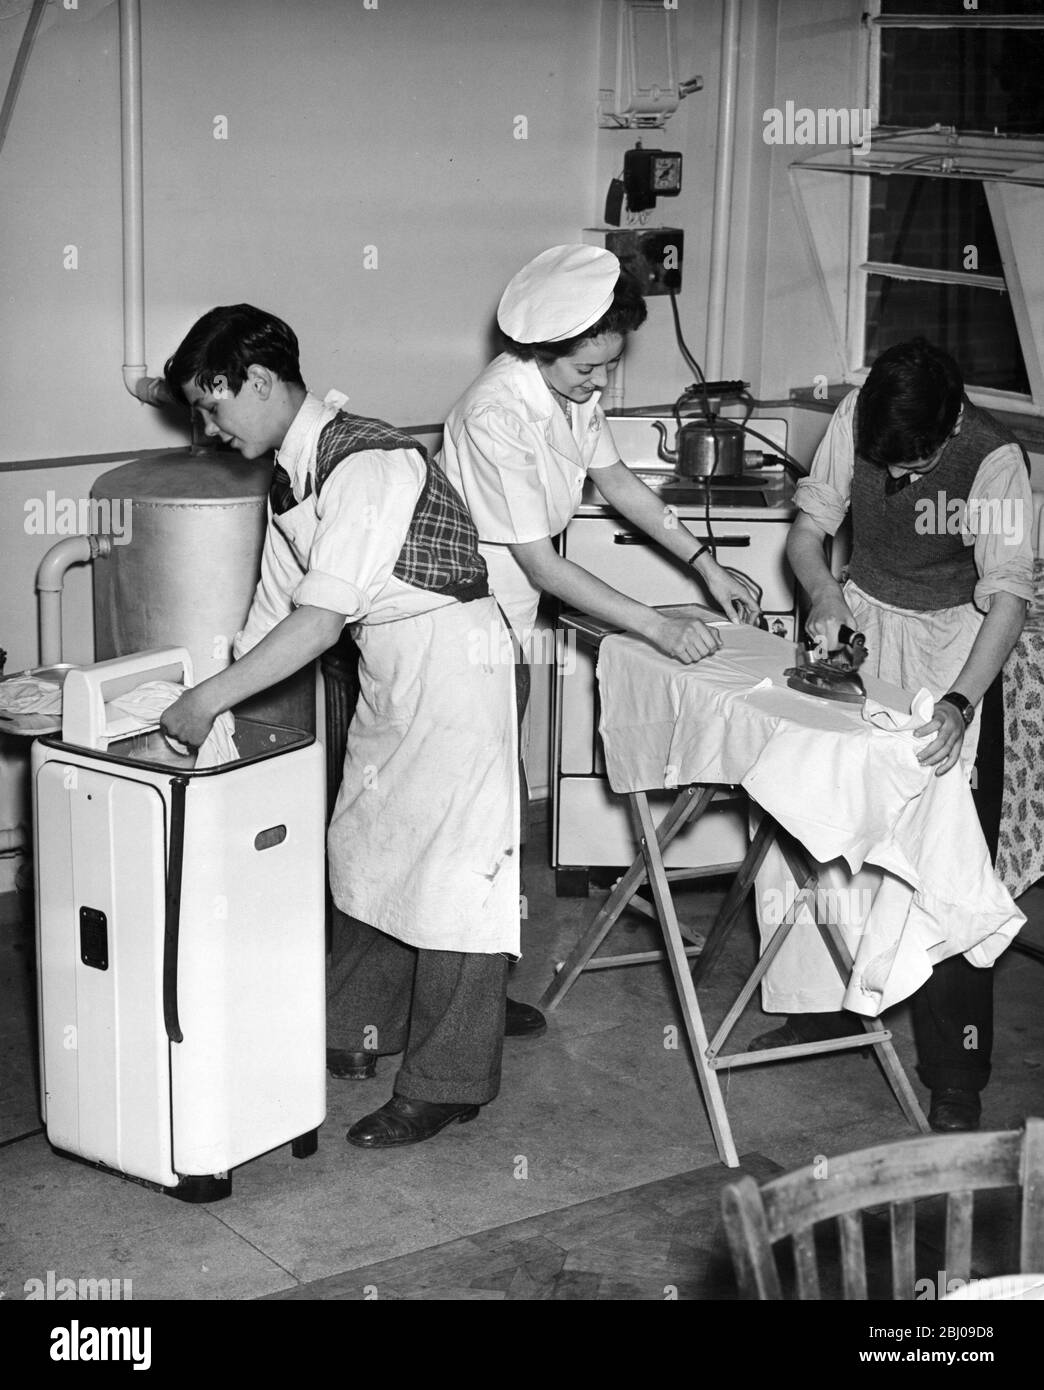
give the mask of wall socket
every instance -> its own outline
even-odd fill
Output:
[[[583,239],[586,243],[603,246],[617,256],[623,268],[635,276],[646,296],[667,294],[672,287],[676,293],[681,290],[684,232],[681,228],[661,227],[657,228],[584,228]]]

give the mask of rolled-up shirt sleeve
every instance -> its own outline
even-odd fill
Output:
[[[412,450],[366,450],[350,456],[332,471],[315,506],[317,522],[309,553],[308,569],[291,596],[295,606],[315,606],[343,614],[347,623],[361,620],[392,576],[426,480],[426,464],[421,455]]]
[[[593,412],[589,428],[596,436],[595,448],[587,466],[590,471],[610,466],[622,460],[607,419],[599,405]]]
[[[291,595],[301,579],[302,570],[290,544],[273,523],[269,511],[269,519],[262,551],[260,576],[243,629],[233,639],[233,653],[237,659],[258,644],[275,626],[292,612],[293,606]]]
[[[855,454],[853,418],[858,389],[847,395],[834,412],[826,433],[816,452],[809,476],[798,483],[794,495],[795,505],[832,536],[838,531],[847,513],[850,503]]]
[[[530,425],[511,412],[497,407],[487,407],[468,414],[455,444],[464,500],[484,541],[502,544],[526,543],[553,535],[546,488],[538,463],[539,449],[548,447],[536,438]]]
[[[987,455],[980,466],[969,493],[964,534],[965,543],[974,545],[974,558],[980,578],[974,592],[974,604],[982,611],[988,611],[993,593],[1008,592],[1028,601],[1034,598],[1034,560],[1032,535],[1033,501],[1029,476],[1020,450],[1015,444],[1007,444]]]

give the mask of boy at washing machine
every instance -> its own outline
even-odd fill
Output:
[[[347,414],[339,392],[319,400],[302,382],[295,333],[275,316],[246,304],[213,309],[195,324],[164,368],[169,389],[204,420],[206,434],[231,444],[247,459],[277,451],[260,580],[231,666],[185,693],[162,717],[171,737],[199,746],[217,715],[302,668],[329,648],[349,623],[360,652],[360,698],[348,735],[344,774],[327,835],[331,887],[336,906],[354,920],[352,942],[328,996],[329,1031],[348,1075],[372,1076],[377,1055],[406,1051],[391,1100],[348,1130],[348,1142],[368,1148],[417,1143],[455,1121],[470,1121],[499,1090],[508,957],[519,953],[518,800],[513,665],[474,658],[502,626],[469,514],[440,469],[412,439],[382,422]]]

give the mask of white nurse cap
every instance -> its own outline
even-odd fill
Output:
[[[501,329],[513,341],[521,343],[562,341],[574,337],[597,322],[610,308],[621,267],[618,258],[607,249],[585,244],[573,244],[553,247],[534,258],[513,277],[500,300],[497,317]]]

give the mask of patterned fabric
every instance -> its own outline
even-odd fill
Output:
[[[298,501],[294,495],[290,478],[286,470],[278,462],[274,468],[269,491],[269,499],[274,515],[281,515],[298,505]],[[305,493],[306,498],[311,492],[311,476],[308,477]]]
[[[1013,897],[1017,897],[1044,875],[1044,699],[1044,628],[1026,626],[1004,670],[1004,722],[1005,726],[1004,791],[996,870]]]
[[[430,459],[415,439],[380,421],[356,416],[341,411],[323,428],[318,443],[315,475],[317,497],[335,468],[342,465],[352,454],[369,450],[413,449],[422,455],[426,463],[426,480],[404,544],[393,572],[396,578],[415,587],[439,593],[448,593],[464,601],[488,595],[485,563],[478,551],[478,534],[466,508],[437,463]]]

